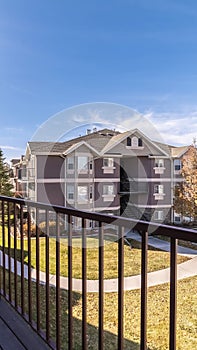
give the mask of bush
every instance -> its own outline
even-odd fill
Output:
[[[35,224],[31,224],[30,231],[30,235],[31,237],[35,237],[36,235],[36,226]],[[23,223],[23,234],[26,236],[28,236],[28,226],[26,222],[24,225]],[[44,234],[44,232],[40,229],[42,228],[38,227],[38,234],[39,236],[43,236]]]
[[[56,235],[56,221],[49,221],[49,235]],[[46,222],[44,221],[40,223],[39,226],[40,230],[46,234]],[[64,223],[60,222],[60,234],[64,229],[63,224]]]

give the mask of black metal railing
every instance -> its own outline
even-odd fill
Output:
[[[141,313],[140,350],[147,350],[147,268],[148,234],[149,230],[157,234],[169,237],[171,246],[170,257],[170,297],[169,346],[170,350],[176,350],[176,324],[177,312],[176,308],[177,298],[177,239],[185,240],[197,243],[197,231],[163,225],[158,226],[157,224],[131,219],[81,211],[75,209],[56,206],[0,196],[1,244],[1,296],[5,298],[49,345],[52,349],[75,349],[74,343],[75,339],[74,333],[75,321],[73,314],[75,299],[73,284],[73,241],[75,233],[75,225],[79,225],[80,218],[82,245],[82,284],[81,295],[82,299],[81,346],[83,350],[88,349],[87,294],[87,247],[86,243],[87,237],[87,221],[92,220],[97,228],[99,244],[98,249],[99,268],[98,275],[99,284],[98,293],[98,349],[104,349],[104,293],[104,235],[107,223],[117,226],[118,253],[118,310],[117,314],[118,324],[118,331],[117,350],[124,350],[124,231],[134,228],[140,232],[142,237],[141,250]],[[68,243],[67,268],[68,275],[67,294],[63,296],[67,299],[67,310],[62,310],[61,299],[62,301],[61,278],[62,269],[61,262],[62,258],[60,248],[61,240],[66,238]],[[55,279],[53,283],[50,268],[50,261],[52,253],[55,255]],[[50,251],[50,241],[51,237],[55,243],[55,252]],[[45,217],[45,224],[40,226],[39,214]],[[61,323],[62,311],[67,315],[67,321]],[[41,272],[41,260],[44,261],[44,278]],[[52,316],[55,326],[55,331],[51,328]],[[27,211],[29,214],[24,221],[24,215]],[[55,228],[50,225],[55,222]],[[34,244],[35,251],[31,251]],[[66,337],[62,342],[62,335]],[[40,250],[44,245],[44,251]],[[35,232],[32,230],[35,225]],[[53,221],[49,220],[52,216]]]

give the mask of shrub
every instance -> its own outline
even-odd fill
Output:
[[[36,226],[35,224],[31,224],[30,231],[30,235],[31,237],[35,237],[36,235]],[[28,236],[28,226],[26,222],[24,225],[23,223],[23,234],[26,236]],[[44,234],[44,232],[40,229],[42,228],[38,227],[38,232],[39,236],[45,235]]]
[[[56,221],[49,221],[49,234],[52,235],[56,235]],[[40,230],[46,234],[46,222],[44,221],[40,223],[39,226]],[[64,228],[63,229],[63,224],[64,223],[60,222],[60,233],[62,232]]]

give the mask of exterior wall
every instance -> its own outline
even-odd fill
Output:
[[[120,178],[120,163],[119,158],[114,158],[114,166],[113,173],[104,173],[103,168],[103,158],[113,158],[113,156],[109,156],[107,155],[102,158],[98,158],[94,160],[94,177],[97,178],[104,178],[102,179],[111,178]]]
[[[39,179],[44,178],[42,179],[53,178],[64,178],[64,172],[65,174],[64,167],[64,159],[59,156],[53,156],[51,155],[47,156],[43,156],[39,155],[38,157],[37,155],[37,178]]]
[[[38,183],[37,186],[37,200],[38,202],[42,202],[54,205],[60,205],[64,206],[64,196],[63,189],[60,183]]]
[[[104,182],[100,183],[95,183],[94,189],[95,193],[94,198],[94,206],[96,211],[96,208],[108,208],[109,211],[110,207],[119,207],[120,203],[120,199],[118,194],[119,190],[119,183],[107,182]],[[109,196],[109,198],[107,198],[107,195],[104,199],[103,190],[103,185],[110,185],[113,184],[114,186],[114,197]]]

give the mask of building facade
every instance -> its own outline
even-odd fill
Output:
[[[167,223],[177,221],[179,217],[173,212],[173,205],[174,187],[177,181],[182,181],[180,173],[181,167],[181,158],[189,147],[175,147],[153,141],[137,129],[121,133],[113,130],[104,129],[97,131],[88,130],[86,135],[64,142],[53,143],[49,142],[28,142],[26,152],[22,160],[13,166],[19,172],[23,170],[20,177],[16,178],[16,186],[22,185],[22,196],[31,200],[49,203],[53,205],[71,206],[78,209],[124,216],[132,218]]]

